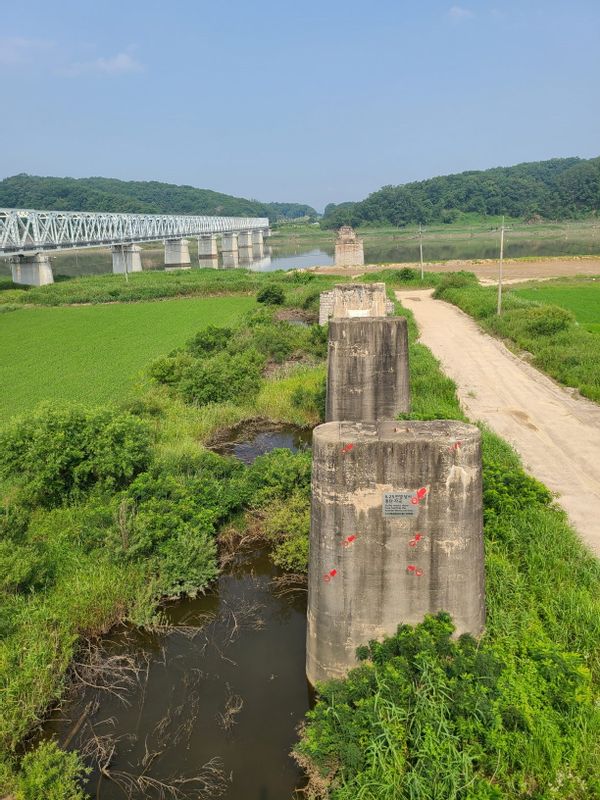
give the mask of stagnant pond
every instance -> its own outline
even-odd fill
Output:
[[[116,693],[88,686],[53,715],[44,728],[44,736],[55,736],[61,745],[79,749],[97,764],[85,789],[96,800],[119,800],[123,798],[225,798],[229,800],[289,800],[303,784],[303,775],[289,754],[297,738],[296,730],[309,706],[310,696],[305,674],[306,592],[288,591],[276,585],[281,574],[261,550],[235,556],[207,596],[178,602],[165,609],[165,628],[151,634],[127,626],[104,638],[98,660],[115,665]],[[308,444],[310,434],[286,427],[252,432],[250,439],[230,442],[229,447],[247,463],[266,451],[283,446],[295,450]],[[94,667],[81,670],[88,684],[97,684]],[[180,794],[169,794],[165,787],[175,787]]]

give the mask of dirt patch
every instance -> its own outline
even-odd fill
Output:
[[[600,275],[600,258],[596,256],[580,256],[582,257],[564,258],[560,257],[535,260],[504,260],[504,279],[507,283],[563,277],[573,277],[577,275]],[[482,282],[493,283],[497,281],[498,269],[498,261],[494,259],[488,260],[455,260],[439,263],[426,263],[423,268],[427,272],[453,272],[463,270],[475,273]],[[420,269],[420,264],[413,262],[360,267],[346,269],[333,266],[314,268],[317,274],[341,275],[354,277],[364,274],[390,269],[399,269],[405,267]]]
[[[278,321],[284,321],[293,324],[302,324],[309,325],[318,323],[318,315],[307,310],[295,308],[281,308],[275,315],[275,319]]]

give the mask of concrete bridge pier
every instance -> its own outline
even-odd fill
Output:
[[[218,256],[217,238],[216,235],[209,235],[198,237],[198,255],[199,259],[208,258],[214,258]]]
[[[189,268],[191,265],[188,240],[184,239],[166,240],[164,244],[165,248],[165,268],[177,269],[178,268]]]
[[[261,260],[264,256],[264,239],[262,230],[256,230],[252,232],[252,246],[253,258],[256,260]]]
[[[32,255],[21,255],[10,257],[9,262],[11,263],[12,279],[15,284],[35,286],[39,286],[51,284],[54,282],[52,269],[49,256],[43,253]]]
[[[326,421],[345,420],[372,422],[383,419],[393,419],[400,413],[408,413],[410,409],[409,369],[407,320],[403,317],[331,318],[329,325],[327,392],[326,401]]]
[[[240,264],[249,265],[254,261],[252,238],[252,231],[241,231],[238,235],[239,258]]]
[[[237,268],[239,265],[238,233],[224,233],[222,236],[221,248],[222,252],[222,264],[225,269]]]
[[[134,244],[129,244],[125,245],[114,245],[112,248],[112,272],[118,274],[122,274],[142,271],[141,252],[141,247]]]
[[[399,624],[418,624],[426,616],[443,610],[451,614],[458,633],[481,634],[485,623],[485,603],[481,453],[480,431],[474,426],[451,420],[399,421],[386,420],[378,423],[332,422],[318,426],[313,433],[312,495],[307,623],[307,676],[310,683],[340,677],[357,664],[356,647],[395,633]]]

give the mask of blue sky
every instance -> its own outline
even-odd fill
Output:
[[[600,156],[600,0],[509,0],[442,2],[435,0],[314,1],[170,0],[96,0],[28,0],[27,4],[0,0],[0,73],[1,77],[0,178],[20,172],[46,175],[101,176],[184,183],[263,200],[307,202],[320,209],[327,203],[362,198],[381,186],[464,170],[570,155]]]

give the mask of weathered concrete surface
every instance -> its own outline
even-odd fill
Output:
[[[222,236],[221,248],[223,253],[238,253],[238,233],[224,233]]]
[[[238,248],[252,248],[253,242],[253,237],[251,231],[240,231],[238,234]]]
[[[402,303],[413,312],[420,330],[420,339],[441,362],[442,368],[456,383],[461,404],[470,418],[484,422],[499,435],[508,440],[520,455],[527,469],[554,492],[558,493],[558,500],[586,544],[596,555],[600,557],[600,406],[559,385],[510,351],[499,341],[483,332],[472,319],[454,306],[432,298],[430,290],[410,291],[396,293]]]
[[[206,236],[198,237],[198,254],[199,258],[213,258],[218,256],[217,239],[216,235],[208,235]]]
[[[370,317],[331,319],[329,329],[327,392],[326,405],[326,420],[375,421],[382,419],[393,419],[400,413],[407,413],[410,409],[407,320],[403,317]]]
[[[142,271],[141,252],[141,246],[133,244],[126,245],[116,245],[112,247],[112,271],[116,274],[122,274]]]
[[[41,253],[36,255],[28,256],[22,255],[14,256],[9,259],[11,265],[12,277],[13,283],[22,285],[39,286],[51,284],[54,282],[49,255]]]
[[[180,239],[176,240],[165,240],[165,267],[169,267],[173,268],[189,266],[191,262],[189,252],[189,245],[187,239]]]
[[[385,316],[393,310],[393,304],[387,299],[385,282],[371,283],[339,284],[329,291],[321,292],[320,297],[319,324],[324,325],[331,318],[379,316]]]
[[[313,432],[312,504],[308,588],[307,675],[311,683],[343,675],[356,664],[355,651],[358,646],[394,633],[400,623],[418,624],[426,614],[444,610],[452,614],[458,633],[481,634],[485,620],[484,568],[480,431],[476,427],[461,422],[438,420],[434,421],[385,421],[375,424],[345,422],[320,424]],[[387,516],[384,512],[384,496],[390,492],[406,495],[394,508],[402,516]]]
[[[338,267],[352,267],[364,265],[364,255],[363,240],[359,239],[353,229],[349,226],[343,226],[339,229],[335,244],[335,265]]]

